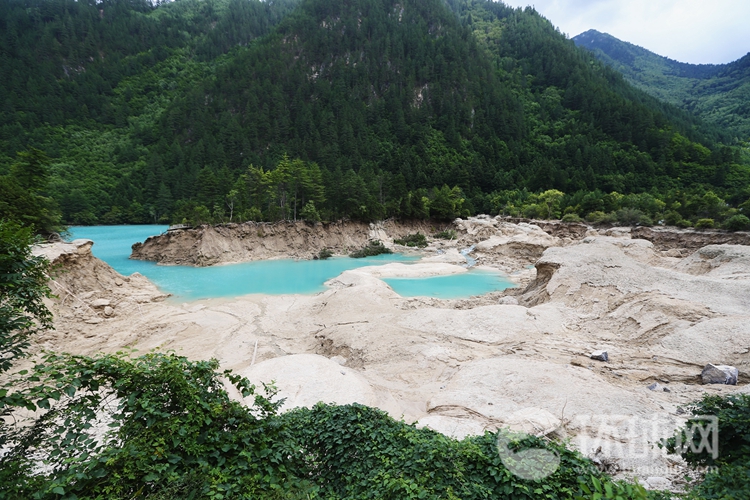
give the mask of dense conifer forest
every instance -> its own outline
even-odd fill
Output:
[[[44,180],[31,195],[46,199],[42,225],[177,222],[193,223],[291,219],[331,220],[343,217],[370,220],[390,217],[447,219],[479,212],[647,224],[718,225],[744,216],[750,196],[750,161],[726,131],[630,86],[621,76],[575,45],[531,8],[523,10],[484,0],[389,1],[385,0],[179,0],[161,5],[142,0],[9,0],[0,4],[0,62],[5,76],[0,83],[0,180],[9,196],[0,205],[3,214],[30,198],[13,172],[23,171],[30,157],[43,160]]]

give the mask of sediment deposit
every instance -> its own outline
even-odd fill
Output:
[[[287,408],[319,401],[342,403],[358,402],[382,408],[393,415],[458,437],[504,426],[568,438],[587,453],[623,472],[643,476],[642,467],[671,467],[672,486],[680,485],[681,465],[650,446],[685,420],[680,406],[698,400],[703,393],[722,394],[746,390],[750,377],[750,246],[713,244],[693,250],[681,241],[669,249],[632,236],[640,233],[626,229],[547,232],[537,225],[484,217],[457,222],[457,241],[433,240],[425,251],[425,273],[442,272],[439,266],[455,266],[464,257],[457,251],[474,244],[472,255],[479,263],[506,270],[519,284],[518,288],[471,299],[400,298],[380,278],[402,272],[401,266],[385,266],[347,271],[328,282],[328,290],[313,296],[253,296],[182,303],[165,297],[141,277],[122,278],[90,255],[90,245],[80,242],[57,255],[47,252],[68,271],[58,277],[59,299],[53,304],[56,328],[38,339],[45,348],[88,354],[134,347],[140,350],[172,349],[193,359],[218,358],[222,364],[259,383],[275,380]],[[737,366],[740,386],[703,385],[699,374],[707,363]],[[607,350],[609,362],[590,359],[592,351]],[[364,242],[372,228],[363,225],[359,230]],[[162,256],[173,251],[159,243]],[[94,305],[109,301],[109,311]]]
[[[259,223],[251,222],[218,226],[201,226],[196,228],[174,231],[148,238],[145,242],[133,244],[131,258],[156,262],[160,264],[201,266],[277,258],[312,258],[325,248],[337,254],[347,254],[364,246],[372,239],[392,243],[393,238],[399,238],[419,231],[430,234],[439,230],[447,224],[421,222],[401,223],[390,221],[373,224],[352,221],[314,224],[300,221],[283,221],[275,223]]]

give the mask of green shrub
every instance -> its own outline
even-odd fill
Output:
[[[356,404],[337,406],[320,403],[312,408],[299,408],[278,416],[286,431],[283,441],[292,443],[291,449],[298,450],[291,459],[295,461],[291,469],[302,472],[303,476],[319,487],[319,498],[336,499],[508,499],[545,500],[579,498],[607,498],[629,500],[654,498],[639,485],[613,481],[597,469],[592,462],[577,452],[566,449],[562,444],[526,435],[504,433],[510,455],[503,458],[498,451],[498,433],[487,433],[457,441],[429,429],[421,429],[393,419],[383,411]],[[560,465],[551,475],[537,480],[527,480],[514,475],[505,464],[522,467],[522,462],[512,462],[521,452],[530,449],[547,450],[560,458]],[[595,495],[600,491],[609,496]]]
[[[675,225],[681,228],[687,228],[692,227],[692,223],[688,220],[684,219],[680,219]]]
[[[300,216],[302,220],[313,223],[320,222],[321,218],[317,210],[313,201],[308,201],[305,205],[300,212]]]
[[[526,205],[522,208],[522,212],[524,217],[532,219],[544,217],[545,214],[540,206],[536,204],[532,203],[533,204]]]
[[[701,218],[703,219],[698,219],[695,224],[695,228],[702,229],[709,228],[713,228],[715,224],[714,219],[706,218]]]
[[[332,251],[327,248],[323,248],[325,249],[320,250],[318,254],[316,255],[316,259],[323,260],[325,260],[333,256],[333,255]]]
[[[455,230],[449,229],[448,230],[444,230],[434,234],[434,238],[441,239],[452,240],[457,238],[457,234]]]
[[[618,223],[628,226],[634,226],[640,223],[641,219],[646,215],[642,211],[637,209],[631,208],[624,208],[617,211],[616,214]]]
[[[14,405],[54,409],[53,418],[40,419],[37,427],[20,426],[11,453],[0,456],[0,498],[106,498],[115,500],[137,498],[172,499],[195,498],[330,499],[480,499],[507,498],[531,500],[600,499],[646,500],[658,498],[637,485],[612,480],[578,452],[567,449],[563,444],[527,435],[489,432],[458,441],[428,429],[420,429],[390,417],[383,411],[357,404],[338,406],[320,403],[311,408],[300,408],[278,415],[279,403],[257,393],[248,380],[228,372],[218,373],[218,361],[191,361],[173,354],[154,353],[132,360],[110,355],[94,357],[50,355],[17,385],[29,399],[13,401]],[[539,466],[526,450],[543,450],[560,461],[539,479],[524,479],[518,475]],[[113,412],[113,423],[102,443],[87,438],[97,411]],[[222,379],[228,379],[244,396],[255,396],[250,409],[229,398]],[[39,451],[46,455],[46,472],[36,472]],[[112,407],[104,404],[113,398],[120,402]]]
[[[687,498],[691,499],[699,500],[714,499],[724,499],[729,500],[750,498],[750,461],[746,460],[740,463],[722,466],[715,470],[711,470],[705,475],[701,484],[697,485]]]
[[[428,244],[425,235],[418,232],[417,233],[411,234],[399,239],[394,239],[394,243],[405,246],[410,247],[426,248]]]
[[[664,217],[664,223],[671,226],[677,226],[682,219],[682,217],[677,211],[671,210],[666,213]]]
[[[711,450],[700,446],[701,441],[713,442],[714,436],[692,431],[689,424],[678,432],[676,436],[661,443],[670,453],[680,453],[683,459],[692,466],[712,466],[717,468],[706,474],[703,481],[690,493],[689,498],[702,499],[733,499],[750,498],[750,394],[736,394],[727,396],[707,395],[700,401],[687,407],[689,414],[697,417],[716,416],[718,453],[714,455]],[[689,443],[692,439],[695,448],[682,450],[676,448],[678,435],[681,442]]]
[[[592,224],[613,224],[617,223],[617,217],[615,213],[607,213],[600,211],[590,212],[586,217],[587,221]]]
[[[738,214],[731,217],[725,222],[724,227],[731,231],[739,231],[746,230],[750,229],[750,218],[742,214]]]
[[[578,215],[574,213],[568,213],[563,216],[562,221],[562,222],[571,223],[579,223],[583,221],[583,219]]]
[[[639,218],[638,225],[648,227],[653,226],[653,221],[650,217],[646,215],[643,215]]]
[[[361,258],[383,254],[389,254],[393,253],[392,251],[383,245],[383,243],[378,240],[373,240],[368,243],[365,247],[350,254],[349,257],[354,258]]]
[[[51,354],[17,385],[12,403],[15,407],[38,408],[39,416],[35,427],[19,425],[6,435],[12,452],[0,457],[0,498],[100,498],[115,499],[152,498],[168,499],[201,498],[307,498],[304,494],[315,488],[301,475],[282,465],[281,428],[274,418],[280,404],[255,393],[255,388],[245,379],[229,372],[218,372],[219,361],[191,361],[173,354],[152,353],[132,360],[116,354],[90,357]],[[111,416],[109,432],[98,440],[92,438],[91,423],[97,419],[97,413]],[[224,382],[232,383],[254,405],[250,409],[228,397]],[[38,473],[40,455],[44,457],[45,473]]]

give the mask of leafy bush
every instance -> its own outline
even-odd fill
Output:
[[[512,435],[509,446],[515,453],[529,449],[545,449],[560,457],[560,467],[549,476],[538,480],[524,480],[509,471],[498,452],[498,433],[488,433],[458,441],[428,429],[421,429],[390,418],[385,412],[357,404],[336,407],[320,403],[311,409],[300,408],[279,416],[285,430],[284,438],[296,451],[294,468],[320,487],[320,497],[334,499],[415,499],[419,498],[474,499],[506,498],[529,499],[598,498],[587,492],[608,491],[613,494],[606,498],[641,499],[650,498],[641,486],[611,481],[580,453],[566,449],[563,445],[524,435]]]
[[[230,399],[225,390],[217,361],[191,361],[173,354],[153,353],[130,361],[122,355],[91,357],[48,354],[32,375],[20,375],[3,389],[11,393],[11,406],[40,410],[41,414],[32,426],[17,425],[5,437],[11,451],[0,458],[0,483],[4,485],[0,498],[97,498],[120,499],[139,497],[168,498],[301,498],[314,488],[292,469],[293,464],[282,465],[287,455],[294,452],[280,440],[281,426],[272,418],[280,403],[259,395],[248,381],[227,371],[222,374],[245,396],[255,395],[253,406],[249,409]],[[109,425],[109,432],[97,438],[94,425],[98,422]]]
[[[333,255],[332,251],[327,248],[323,248],[325,249],[320,250],[318,254],[316,255],[316,259],[323,260],[325,260],[333,256]]]
[[[321,218],[317,210],[313,201],[311,200],[303,207],[300,213],[300,217],[307,222],[320,222]]]
[[[600,211],[596,211],[589,213],[586,217],[587,221],[592,224],[613,224],[617,223],[618,219],[616,213],[607,213]]]
[[[695,224],[695,228],[702,229],[713,228],[715,224],[715,223],[714,219],[706,218],[701,218],[703,219],[698,219]]]
[[[642,215],[639,219],[638,224],[640,226],[644,226],[648,227],[653,226],[653,221],[650,217],[646,215]]]
[[[457,234],[455,230],[449,229],[447,229],[434,234],[434,238],[441,239],[452,240],[457,238]]]
[[[459,498],[468,500],[496,498],[533,499],[604,498],[653,499],[641,486],[612,481],[580,453],[566,449],[562,444],[524,435],[502,434],[508,455],[498,453],[498,433],[487,433],[457,441],[428,429],[420,429],[389,417],[385,412],[357,404],[337,406],[320,403],[311,409],[300,408],[278,416],[279,403],[256,393],[247,380],[228,371],[217,373],[217,360],[193,362],[173,354],[153,353],[130,361],[122,355],[94,357],[48,355],[32,374],[15,378],[16,406],[38,407],[42,412],[34,427],[19,426],[9,440],[11,451],[0,458],[1,498],[151,498],[376,499]],[[522,450],[546,450],[559,458],[559,467],[541,480],[526,480],[512,473],[506,465],[518,466]],[[224,376],[245,396],[255,396],[250,409],[230,399],[221,383]],[[97,422],[110,422],[111,432],[97,439],[91,425]],[[39,451],[44,458],[45,469],[38,468]]]
[[[725,222],[725,228],[731,231],[739,231],[746,230],[750,229],[750,218],[742,214],[738,214],[731,217]]]
[[[703,481],[690,492],[687,498],[697,500],[716,499],[729,500],[750,498],[750,461],[746,460],[732,465],[724,465],[715,470],[711,470],[704,476]]]
[[[394,243],[405,246],[410,247],[426,248],[428,244],[425,235],[418,232],[417,233],[411,234],[399,239],[394,239]]]
[[[694,416],[717,416],[718,432],[718,455],[712,455],[709,449],[701,448],[700,441],[705,438],[712,442],[714,436],[704,436],[699,432],[693,433],[688,426],[680,430],[677,435],[662,443],[670,453],[680,452],[681,456],[692,466],[718,466],[715,470],[708,472],[701,483],[690,493],[690,498],[703,499],[731,499],[750,498],[750,394],[737,394],[724,397],[717,395],[707,395],[700,401],[686,408]],[[694,449],[680,450],[676,448],[678,437],[680,442],[688,443],[692,441],[695,445]]]
[[[383,243],[378,240],[373,240],[367,245],[361,249],[354,252],[349,255],[349,257],[354,258],[361,258],[383,254],[389,254],[393,253],[392,251],[383,245]]]
[[[541,207],[537,204],[533,203],[525,206],[522,209],[523,216],[527,218],[534,219],[538,217],[540,218],[544,216],[543,207]]]
[[[628,226],[634,226],[640,223],[645,214],[640,210],[632,208],[624,208],[617,211],[616,214],[618,223]]]
[[[680,221],[683,220],[681,215],[677,211],[671,210],[666,213],[664,217],[664,222],[668,225],[673,226],[677,226]]]
[[[583,221],[583,219],[578,215],[574,213],[568,213],[563,216],[561,220],[563,221],[561,222],[572,223],[579,223]]]
[[[692,227],[692,223],[688,220],[684,219],[677,221],[676,226],[677,226],[681,228],[687,228]]]
[[[34,241],[31,228],[25,228],[16,223],[0,219],[0,374],[8,370],[16,359],[24,355],[30,334],[39,328],[52,328],[52,315],[44,304],[43,299],[52,295],[47,283],[48,279],[47,274],[49,264],[45,258],[32,256],[30,246]],[[0,394],[0,432],[3,428],[3,398]]]

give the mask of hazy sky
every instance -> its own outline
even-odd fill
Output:
[[[502,0],[505,4],[517,7],[530,5],[571,38],[589,29],[596,29],[675,60],[697,64],[704,63],[725,63],[733,61],[750,52],[750,0]]]

